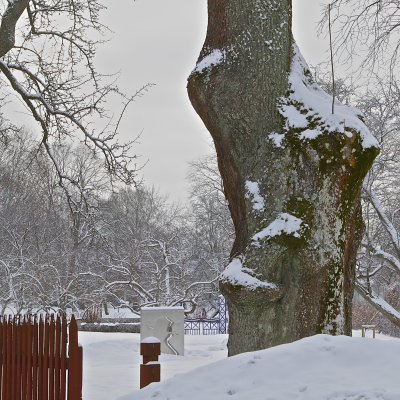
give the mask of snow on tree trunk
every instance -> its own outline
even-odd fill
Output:
[[[208,0],[208,33],[196,66],[189,78],[188,89],[190,100],[213,137],[226,196],[235,228],[236,238],[231,254],[231,262],[221,276],[221,289],[227,298],[230,312],[229,341],[229,355],[265,348],[317,333],[351,334],[351,305],[354,288],[356,251],[361,238],[363,226],[361,218],[360,191],[363,179],[378,151],[377,143],[359,118],[357,111],[337,103],[334,115],[330,114],[331,98],[316,85],[292,38],[291,25],[291,1],[255,0],[251,6],[240,0]]]

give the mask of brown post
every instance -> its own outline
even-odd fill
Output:
[[[65,315],[62,317],[61,332],[61,350],[60,373],[61,376],[60,381],[60,400],[65,400],[66,396],[66,370],[67,368],[66,364],[67,354],[67,321]]]
[[[78,344],[78,332],[76,320],[73,314],[69,326],[69,349],[68,347],[69,354],[68,377],[68,400],[82,400],[82,351]]]
[[[48,373],[49,387],[49,391],[48,400],[53,400],[57,399],[54,395],[54,383],[55,377],[54,370],[55,354],[54,350],[55,346],[55,325],[54,316],[52,313],[49,323],[49,356]]]
[[[27,400],[32,400],[32,386],[33,388],[32,371],[33,367],[32,365],[33,359],[32,361],[33,355],[33,321],[32,316],[28,316],[27,321],[27,339],[26,343],[27,365],[27,397],[26,395]]]
[[[140,349],[140,353],[143,357],[143,364],[140,365],[140,389],[141,389],[153,382],[160,382],[160,365],[158,361],[158,357],[161,352],[161,344],[158,339],[153,337],[149,337],[142,340]]]

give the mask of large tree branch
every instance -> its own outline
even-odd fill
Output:
[[[43,134],[42,142],[45,147],[50,156],[50,153],[48,141],[50,134],[47,120],[52,117],[56,119],[60,124],[63,119],[65,124],[75,126],[84,136],[85,143],[90,142],[94,148],[100,151],[103,155],[108,171],[122,181],[129,184],[134,181],[135,170],[130,169],[128,165],[130,160],[135,157],[128,156],[127,153],[130,147],[131,143],[122,145],[117,142],[113,142],[116,133],[102,137],[96,136],[86,128],[81,120],[68,110],[64,110],[53,106],[46,98],[39,93],[33,92],[28,92],[21,84],[5,62],[0,61],[0,70],[7,79],[12,87],[21,97],[24,102],[30,110],[35,119],[40,123]],[[147,85],[137,92],[139,96],[142,91],[146,90]],[[43,118],[40,114],[40,109],[46,114]],[[66,178],[60,175],[60,179]]]
[[[386,261],[395,272],[399,275],[400,275],[400,260],[395,257],[391,254],[383,250],[378,248],[371,244],[367,244],[369,245],[364,245],[370,252],[371,256],[375,257],[380,260]]]
[[[30,0],[8,0],[8,5],[2,17],[0,28],[0,57],[4,56],[14,47],[15,41],[15,33],[16,25],[19,19],[26,8]]]

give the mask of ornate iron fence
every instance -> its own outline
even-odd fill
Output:
[[[228,325],[228,311],[226,301],[223,295],[219,295],[219,319],[195,318],[185,318],[184,325],[185,334],[192,335],[201,335],[226,334]]]
[[[220,332],[220,319],[185,319],[184,324],[185,334],[194,335],[209,335],[223,333],[225,332]]]

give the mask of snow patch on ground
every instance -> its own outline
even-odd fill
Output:
[[[189,397],[193,400],[222,400],[226,399],[245,400],[372,400],[400,400],[400,381],[397,376],[400,366],[400,340],[384,341],[339,336],[317,335],[293,343],[255,352],[247,353],[225,359],[161,383],[155,383],[144,389],[123,397],[119,400],[185,400]]]
[[[287,213],[280,213],[277,218],[264,229],[253,236],[252,239],[255,242],[281,235],[286,234],[299,238],[304,230],[308,225],[304,223],[301,219]]]
[[[83,400],[115,400],[132,393],[128,398],[135,399],[136,393],[139,393],[140,364],[142,363],[142,356],[140,356],[140,334],[130,333],[111,333],[79,332],[79,341],[83,348]],[[178,356],[163,354],[159,357],[161,368],[161,380],[164,381],[179,374],[186,373],[196,368],[204,366],[227,357],[227,335],[185,335],[185,356]]]
[[[260,280],[254,276],[254,271],[248,268],[244,267],[244,261],[243,257],[236,257],[229,263],[225,270],[221,273],[220,278],[222,282],[228,282],[234,285],[244,286],[251,290],[258,288],[267,288],[276,289],[277,287],[274,283],[266,282]]]

